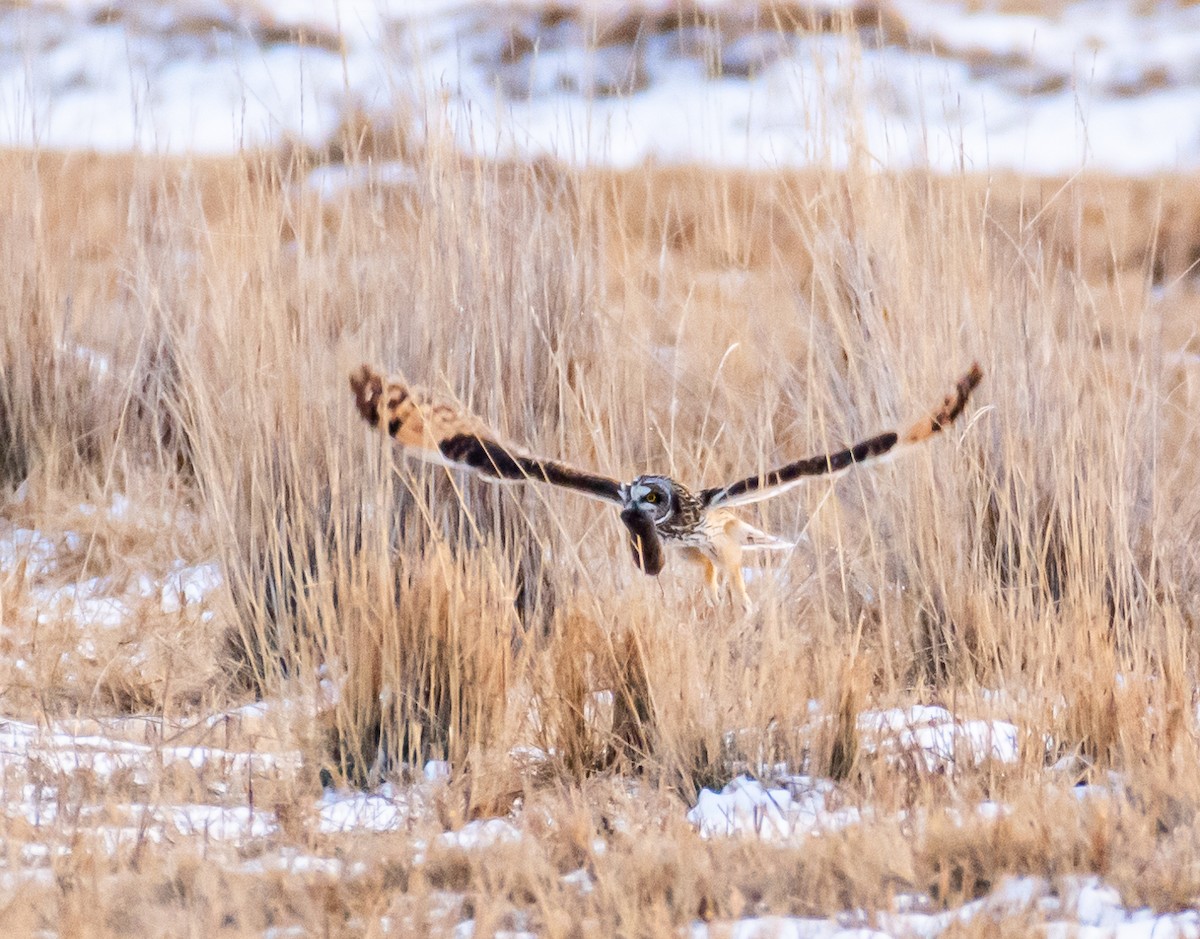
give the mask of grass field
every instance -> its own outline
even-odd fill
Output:
[[[611,171],[470,161],[435,143],[397,149],[379,141],[349,161],[358,184],[316,190],[303,154],[204,161],[8,153],[0,157],[0,495],[0,768],[0,919],[8,936],[409,935],[520,932],[551,936],[737,934],[750,917],[852,915],[892,933],[924,928],[885,917],[915,911],[956,935],[1025,934],[1057,910],[1070,919],[1082,875],[1097,875],[1125,907],[1173,914],[1200,900],[1200,757],[1195,694],[1200,470],[1195,459],[1200,204],[1192,178],[1035,180],[817,171],[750,175],[695,168]],[[801,545],[754,561],[753,611],[706,603],[697,574],[677,562],[654,580],[635,571],[613,511],[551,488],[501,488],[398,457],[354,413],[346,375],[363,360],[439,389],[533,450],[622,478],[657,470],[708,486],[919,417],[975,359],[986,376],[962,421],[914,455],[749,508],[748,519]],[[821,799],[816,821],[770,838],[696,830],[687,809],[740,774]],[[1010,749],[973,745],[967,722],[1014,728]],[[1041,878],[1031,899],[986,905],[1012,877]],[[947,709],[897,729],[883,716],[919,705]],[[404,174],[371,170],[404,148]],[[940,723],[940,749],[910,731]],[[970,917],[935,920],[981,898]]]

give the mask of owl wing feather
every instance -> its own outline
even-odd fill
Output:
[[[506,482],[546,482],[609,503],[622,504],[619,481],[577,469],[562,463],[529,455],[518,448],[500,442],[478,418],[462,412],[446,401],[440,400],[425,390],[385,376],[365,364],[350,375],[350,384],[358,410],[368,424],[381,430],[406,450],[424,461],[471,470],[493,481]]]
[[[854,466],[894,455],[907,447],[924,441],[952,423],[963,411],[972,392],[982,380],[982,370],[976,362],[936,410],[922,418],[902,432],[888,431],[840,450],[799,460],[759,475],[750,476],[727,485],[703,490],[699,494],[700,501],[707,508],[743,505],[771,498],[799,485],[809,478],[838,474]]]

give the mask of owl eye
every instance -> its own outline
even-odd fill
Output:
[[[645,501],[650,504],[656,504],[660,501],[660,497],[659,493],[655,491],[650,491],[645,497]]]

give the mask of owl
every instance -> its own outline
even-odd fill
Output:
[[[777,496],[813,477],[837,475],[856,466],[890,457],[935,435],[958,418],[983,376],[979,364],[973,364],[938,408],[902,431],[890,430],[836,451],[802,459],[721,486],[692,490],[667,475],[643,474],[627,483],[533,455],[500,440],[476,417],[418,387],[384,375],[365,364],[351,374],[350,385],[359,412],[370,426],[380,429],[405,451],[427,462],[465,469],[497,482],[541,482],[564,488],[617,507],[627,531],[634,561],[645,574],[657,576],[664,568],[668,547],[702,568],[709,595],[718,596],[722,574],[745,607],[750,605],[742,573],[742,554],[749,549],[781,549],[794,545],[762,531],[742,519],[731,509]]]

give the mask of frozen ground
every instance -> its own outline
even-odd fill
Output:
[[[422,123],[445,124],[467,151],[516,155],[551,154],[577,162],[629,165],[648,159],[765,167],[823,162],[977,170],[1012,169],[1038,174],[1071,172],[1083,165],[1136,175],[1196,166],[1200,153],[1200,5],[1111,0],[1065,3],[1040,16],[959,2],[815,0],[810,26],[835,9],[858,24],[857,30],[778,29],[771,15],[745,3],[702,3],[717,19],[670,15],[679,5],[662,0],[629,3],[471,3],[442,0],[308,0],[304,3],[207,0],[203,2],[64,0],[0,7],[0,139],[12,144],[220,153],[287,140],[323,145],[348,120],[420,132]]]
[[[475,852],[531,837],[520,803],[504,818],[479,819],[447,830],[438,825],[433,807],[449,773],[446,764],[428,763],[421,779],[406,785],[388,784],[372,793],[334,791],[314,795],[288,725],[310,716],[335,694],[326,686],[315,700],[261,702],[187,722],[170,723],[161,716],[32,721],[0,716],[0,777],[7,831],[21,833],[0,851],[0,884],[53,883],[56,860],[81,849],[113,856],[137,850],[138,846],[193,840],[211,857],[228,857],[232,869],[346,876],[355,874],[334,848],[305,851],[279,844],[283,830],[305,825],[312,838],[414,832],[414,863],[424,863],[426,850]],[[1049,935],[1200,937],[1200,917],[1194,912],[1164,915],[1124,908],[1116,891],[1096,878],[1074,877],[1055,884],[1028,876],[999,882],[988,896],[947,912],[924,896],[899,896],[893,913],[870,916],[851,910],[829,919],[788,917],[748,918],[693,924],[692,939],[766,937],[937,936],[987,918],[1020,917],[1044,927]],[[0,579],[22,578],[35,607],[24,628],[66,622],[83,655],[101,633],[119,628],[149,602],[164,616],[209,618],[222,586],[219,564],[179,560],[163,571],[123,578],[123,589],[106,577],[64,583],[59,575],[92,537],[85,531],[45,532],[0,521]],[[740,839],[794,845],[876,819],[875,808],[845,803],[845,792],[831,779],[795,774],[784,767],[759,767],[760,780],[740,775],[719,791],[703,790],[685,817],[698,836],[707,839]],[[1022,731],[1016,722],[958,715],[938,705],[863,711],[856,722],[860,748],[902,771],[945,778],[961,766],[1017,764]],[[102,505],[80,504],[73,512],[76,519],[114,525],[145,511],[122,494]],[[988,801],[974,807],[978,822],[990,823],[1010,812],[1004,804]],[[1120,781],[1112,787],[1079,787],[1080,798],[1109,799]],[[474,935],[474,922],[460,921],[454,935]],[[811,706],[814,732],[828,719]],[[9,640],[22,628],[11,620],[3,631]],[[581,868],[579,889],[588,889],[588,873]]]
[[[778,917],[743,920],[723,926],[694,925],[690,939],[885,939],[889,937],[933,937],[945,934],[954,935],[970,925],[983,930],[989,921],[1027,917],[1031,929],[1046,937],[1081,937],[1119,939],[1142,937],[1157,939],[1178,939],[1200,935],[1200,915],[1194,911],[1158,917],[1146,911],[1130,911],[1121,906],[1117,893],[1096,878],[1070,878],[1067,889],[1053,893],[1046,882],[1038,878],[1013,878],[1002,883],[987,897],[965,905],[957,910],[940,913],[904,912],[873,917],[851,914],[833,919]]]

